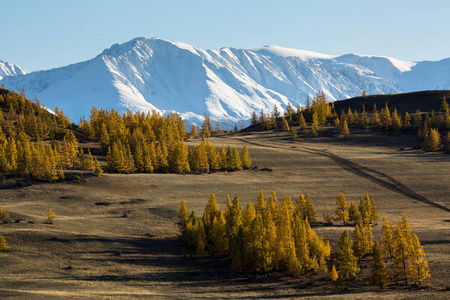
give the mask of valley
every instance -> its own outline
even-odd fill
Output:
[[[2,265],[0,292],[1,298],[31,298],[35,299],[60,298],[116,298],[120,299],[151,298],[157,299],[234,298],[327,298],[358,299],[362,298],[411,299],[448,299],[448,281],[450,265],[449,201],[450,156],[442,153],[429,153],[413,149],[411,142],[416,138],[409,135],[396,136],[364,131],[352,133],[349,138],[325,137],[293,140],[288,132],[271,130],[262,132],[240,132],[213,136],[208,140],[218,148],[223,144],[240,149],[247,144],[255,169],[236,172],[220,172],[208,174],[106,174],[101,178],[89,177],[87,182],[38,183],[27,187],[0,190],[1,204],[9,208],[12,219],[23,219],[20,223],[0,224],[0,230],[14,251],[0,254]],[[210,194],[215,193],[220,209],[225,209],[227,193],[232,197],[238,195],[242,206],[248,201],[255,202],[259,189],[263,189],[266,197],[276,190],[279,200],[286,194],[295,198],[302,194],[309,193],[321,222],[328,207],[334,212],[336,197],[340,192],[356,203],[367,190],[375,200],[379,214],[395,222],[404,212],[408,217],[409,223],[423,245],[430,268],[431,278],[426,280],[423,288],[408,288],[389,285],[383,291],[374,286],[351,284],[346,287],[337,287],[328,279],[314,276],[297,279],[282,273],[264,274],[234,274],[227,259],[195,256],[195,251],[178,239],[177,212],[182,199],[198,213],[202,212]],[[353,226],[324,226],[320,222],[315,228],[318,234],[329,240],[334,249],[344,228],[353,231]],[[57,214],[53,225],[44,224],[48,206]],[[381,222],[373,228],[375,239],[381,235]],[[189,139],[186,143],[189,147],[198,145],[202,139]],[[360,276],[367,276],[368,268],[362,268]]]

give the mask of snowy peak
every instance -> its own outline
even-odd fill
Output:
[[[302,60],[323,59],[331,59],[335,56],[318,53],[310,51],[294,49],[281,47],[276,45],[267,45],[267,46],[256,48],[250,48],[246,50],[264,55],[271,56],[292,57],[296,57]]]
[[[4,77],[9,76],[24,75],[28,73],[28,71],[14,64],[8,62],[4,62],[0,60],[0,80]]]
[[[175,111],[191,121],[198,123],[202,121],[205,111],[213,119],[231,126],[249,119],[253,111],[271,111],[274,106],[285,107],[289,102],[295,106],[304,104],[308,96],[313,97],[321,90],[331,100],[344,99],[361,95],[364,90],[369,94],[389,94],[414,91],[450,88],[450,59],[434,62],[407,62],[389,57],[351,54],[335,56],[308,51],[280,47],[272,45],[258,48],[244,49],[226,48],[206,50],[180,42],[153,38],[138,37],[126,43],[113,45],[91,60],[55,69],[30,73],[23,76],[7,76],[0,81],[6,88],[25,91],[30,98],[37,97],[50,108],[59,107],[77,123],[82,116],[88,116],[92,107],[118,110],[122,113],[129,109],[136,111],[154,110],[164,113]]]
[[[411,71],[413,67],[417,65],[417,62],[403,61],[395,58],[383,56],[362,55],[354,54],[347,54],[341,56],[335,57],[335,61],[341,62],[364,66],[370,69],[378,68],[379,69],[388,69],[393,67],[399,72],[404,72]]]

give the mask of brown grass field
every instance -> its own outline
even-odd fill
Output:
[[[212,143],[240,147],[247,143],[255,169],[238,172],[222,172],[201,175],[155,174],[105,174],[103,178],[91,177],[87,183],[39,183],[25,187],[0,190],[0,203],[10,209],[12,219],[23,219],[20,223],[0,224],[0,234],[4,236],[14,251],[0,254],[0,299],[77,299],[82,298],[121,299],[149,298],[156,299],[286,299],[294,298],[384,299],[450,299],[450,155],[412,150],[409,142],[415,137],[407,136],[398,137],[367,133],[354,134],[348,139],[319,138],[293,141],[286,132],[278,132],[237,133],[210,138]],[[238,195],[242,206],[249,201],[255,202],[259,189],[264,189],[266,198],[275,190],[280,202],[285,194],[295,198],[309,192],[321,221],[323,212],[330,208],[334,211],[336,196],[341,192],[357,203],[367,190],[375,200],[379,214],[396,221],[404,212],[424,247],[431,275],[422,289],[390,285],[383,290],[363,284],[352,284],[346,287],[337,287],[329,280],[314,275],[297,279],[282,273],[267,274],[236,274],[232,270],[228,259],[210,257],[200,258],[177,237],[176,216],[181,200],[185,199],[189,209],[195,209],[198,216],[202,213],[210,193],[215,193],[221,209],[225,208],[226,195]],[[317,226],[316,230],[335,246],[344,229],[354,230],[350,227],[336,226]],[[56,215],[53,225],[45,224],[47,207],[51,207]],[[375,238],[380,236],[381,224],[374,226]],[[370,269],[361,267],[361,274],[366,277]],[[197,144],[200,140],[192,140],[189,145]],[[95,205],[106,201],[110,205]],[[269,167],[273,172],[260,170]]]

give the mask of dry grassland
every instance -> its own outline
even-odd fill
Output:
[[[155,174],[107,174],[102,178],[92,178],[86,183],[37,184],[15,189],[0,190],[0,203],[8,207],[14,219],[24,219],[21,223],[0,224],[0,231],[14,251],[9,253],[0,253],[0,299],[92,298],[119,299],[151,298],[156,299],[236,298],[253,299],[325,298],[352,299],[371,298],[403,299],[416,298],[444,299],[450,296],[450,155],[430,154],[411,149],[399,150],[407,138],[389,137],[380,141],[376,136],[355,136],[343,142],[325,138],[303,141],[291,141],[287,134],[279,132],[241,133],[212,138],[212,142],[218,146],[222,144],[240,147],[247,144],[257,170],[199,175]],[[431,271],[430,287],[422,289],[399,288],[391,286],[382,291],[375,287],[364,286],[335,287],[330,281],[317,277],[297,279],[281,274],[266,275],[233,273],[228,260],[212,258],[199,258],[177,238],[176,215],[181,200],[185,199],[189,208],[201,215],[210,193],[215,193],[221,208],[225,208],[226,195],[238,195],[242,205],[251,200],[255,202],[259,189],[264,189],[266,198],[275,190],[279,200],[286,194],[296,198],[302,193],[309,193],[320,217],[329,208],[334,210],[336,195],[341,192],[357,203],[366,190],[375,199],[379,213],[396,221],[403,213],[407,215],[412,228],[423,244]],[[335,246],[344,226],[327,227],[320,226],[315,229]],[[51,207],[56,215],[53,225],[44,224],[46,207]],[[374,227],[375,238],[380,236],[381,224]],[[273,172],[260,170],[269,167]],[[99,201],[110,205],[96,205]],[[198,144],[197,139],[188,144]]]

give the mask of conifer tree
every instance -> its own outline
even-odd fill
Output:
[[[381,114],[380,119],[381,117],[381,123],[384,129],[384,130],[388,130],[391,128],[392,124],[392,120],[389,109],[387,103],[386,103],[384,108],[381,110]]]
[[[349,206],[346,201],[347,199],[343,193],[342,193],[337,196],[336,204],[337,206],[335,212],[337,216],[337,220],[339,221],[343,221],[344,226],[345,225],[347,220],[348,220],[348,210]]]
[[[238,170],[242,170],[243,169],[242,164],[238,150],[235,148],[234,147],[231,155],[231,159],[230,166],[232,169]]]
[[[432,152],[439,151],[441,148],[441,144],[440,137],[439,133],[437,129],[432,128],[425,136],[425,140],[423,146],[424,150],[427,151]]]
[[[349,239],[349,235],[346,229],[341,236],[338,245],[339,249],[336,254],[336,263],[339,268],[339,278],[346,279],[350,277],[356,277],[356,274],[359,273],[359,269],[357,267],[357,257],[354,256],[352,248],[353,243],[351,239]]]
[[[353,236],[353,252],[355,256],[359,259],[362,258],[365,253],[364,246],[364,242],[363,237],[361,233],[360,228],[358,224],[356,224]]]
[[[49,224],[53,224],[53,219],[55,218],[55,214],[53,212],[51,208],[47,208],[47,223]]]
[[[193,124],[195,125],[192,125],[190,132],[190,135],[195,138],[199,136],[199,133],[197,125]]]
[[[0,251],[6,251],[10,250],[10,248],[6,241],[6,240],[1,234],[0,236]]]
[[[372,284],[377,285],[379,285],[382,289],[389,281],[389,274],[386,268],[383,257],[381,249],[378,241],[376,241],[373,247],[372,254],[373,263],[371,273],[371,280]]]
[[[104,172],[99,163],[98,162],[97,158],[95,158],[95,162],[94,173],[97,177],[102,177],[102,176]]]
[[[422,284],[422,281],[430,277],[428,265],[428,262],[422,259],[425,255],[422,247],[416,234],[412,234],[410,241],[411,246],[412,250],[411,255],[411,261],[409,265],[408,272],[411,280],[417,284]]]
[[[282,130],[285,131],[289,131],[290,129],[289,125],[286,119],[286,118],[283,117],[282,120]]]
[[[241,153],[241,157],[242,167],[245,169],[250,169],[251,167],[251,159],[246,145],[244,145],[244,146]]]
[[[403,123],[403,127],[405,130],[409,130],[412,127],[411,122],[411,117],[408,112],[405,112],[405,115]]]
[[[299,277],[301,275],[302,271],[302,266],[297,257],[294,244],[291,240],[288,245],[288,249],[287,266],[288,271],[295,277]]]
[[[196,254],[201,257],[206,256],[207,254],[205,247],[206,245],[206,235],[204,227],[203,222],[200,221],[198,226],[199,226],[197,241],[196,246]]]
[[[221,130],[219,122],[216,122],[216,128],[215,133],[217,134],[221,134],[222,132],[222,130]]]
[[[338,278],[338,271],[337,273],[336,268],[334,264],[333,263],[332,269],[330,273],[329,277],[332,281],[336,281]]]
[[[349,221],[351,221],[357,223],[361,221],[361,215],[354,202],[352,201],[349,207]]]
[[[265,206],[266,206],[265,203],[263,191],[263,189],[261,189],[258,194],[257,199],[257,201],[255,209],[256,213],[262,215],[264,214]]]
[[[418,109],[414,115],[414,127],[417,131],[418,130],[422,127],[422,118],[421,114],[419,110]]]
[[[364,254],[370,253],[372,250],[374,242],[372,241],[374,240],[372,230],[372,225],[369,223],[363,223],[361,230],[361,232],[363,239],[363,250]]]
[[[393,248],[394,244],[393,233],[392,222],[391,220],[387,221],[387,220],[384,216],[383,219],[382,232],[383,234],[381,238],[382,244],[382,249],[384,257],[389,258],[393,257]]]
[[[311,132],[312,132],[314,136],[318,136],[318,134],[316,130],[316,129],[319,124],[319,120],[318,116],[317,111],[314,111],[312,118],[311,127]]]
[[[256,113],[256,111],[253,111],[252,117],[251,120],[251,125],[253,126],[258,124],[259,123]]]
[[[6,207],[2,208],[0,203],[0,221],[6,221],[10,218],[10,214],[8,208]]]
[[[185,200],[182,200],[181,205],[178,212],[177,217],[178,215],[179,220],[177,224],[180,229],[183,238],[187,237],[186,236],[186,229],[189,217],[189,216]]]
[[[411,254],[411,248],[408,240],[404,233],[401,229],[399,223],[396,229],[395,228],[394,237],[393,258],[392,271],[393,277],[397,282],[404,281],[406,286],[408,284],[408,277],[407,271],[408,261]]]
[[[300,112],[299,120],[298,120],[300,128],[301,128],[305,135],[307,134],[307,124],[305,119],[302,112],[301,114]]]
[[[211,231],[212,231],[211,236],[211,253],[214,255],[223,256],[228,250],[228,240],[226,234],[226,221],[223,213],[219,210],[213,220]]]
[[[363,110],[362,115],[360,121],[360,127],[364,129],[367,129],[369,126],[369,121],[367,113],[366,113],[364,105],[363,106]]]
[[[349,135],[350,133],[350,131],[348,125],[347,120],[344,120],[343,124],[342,125],[342,133],[345,137]]]

